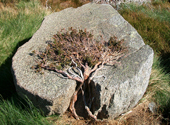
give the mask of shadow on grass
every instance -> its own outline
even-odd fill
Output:
[[[31,39],[31,37],[26,39],[25,39],[19,42],[17,46],[14,49],[12,53],[13,54],[9,56],[5,62],[5,63],[0,66],[0,102],[1,100],[3,101],[8,100],[13,105],[19,108],[19,109],[23,109],[27,111],[29,108],[31,103],[29,99],[28,100],[26,96],[24,99],[19,96],[16,91],[14,83],[14,78],[11,70],[12,66],[12,58],[15,54],[16,53],[18,48],[27,42]],[[43,115],[43,112],[40,113]],[[32,104],[31,108],[33,106]]]
[[[157,91],[156,95],[155,95],[158,101],[159,99],[160,101],[159,100],[160,110],[162,114],[165,119],[163,119],[163,123],[164,122],[170,123],[170,107],[169,109],[170,105],[170,93],[169,91],[159,90],[161,91]],[[163,70],[165,74],[169,75],[170,78],[170,53],[163,53],[159,58],[160,62],[160,66]],[[170,80],[169,82],[169,88],[170,86]]]
[[[18,48],[28,41],[30,40],[30,38],[26,38],[28,39],[25,39],[19,42],[17,46],[15,48],[12,53],[12,55],[10,55],[7,59],[0,67],[0,94],[2,97],[2,98],[6,100],[6,99],[10,99],[13,95],[16,95],[16,92],[13,79],[13,76],[11,72],[12,60],[12,58],[16,52]]]
[[[166,92],[162,90],[163,91],[157,91],[155,95],[156,99],[157,101],[158,99],[158,103],[160,106],[159,107],[159,111],[162,115],[163,117],[162,122],[167,124],[170,123],[170,107],[169,109],[170,105],[170,97],[166,95],[168,95],[169,94],[170,96],[170,92],[167,92],[166,90]]]
[[[31,106],[30,105],[33,101],[35,105],[34,106],[39,108],[43,116],[49,113],[49,111],[45,105],[50,105],[52,104],[48,101],[39,97],[38,95],[34,95],[31,93],[18,86],[17,85],[17,90],[24,94],[22,95],[27,95],[28,97],[32,99],[33,100],[29,100],[26,96],[22,97],[21,97],[17,94],[16,89],[14,84],[14,80],[16,80],[15,76],[12,73],[12,69],[11,71],[12,65],[12,58],[15,54],[16,53],[18,48],[31,39],[31,37],[26,39],[25,39],[19,42],[18,44],[13,51],[11,56],[9,56],[5,62],[5,63],[0,66],[0,100],[4,100],[3,101],[7,100],[11,102],[11,103],[17,107],[21,107],[22,109],[26,109]],[[41,106],[40,104],[41,102]]]
[[[163,53],[161,57],[160,55],[160,63],[161,61],[160,66],[164,69],[165,73],[170,74],[170,53],[165,53],[164,55]]]

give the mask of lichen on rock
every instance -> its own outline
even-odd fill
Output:
[[[93,102],[91,106],[91,111],[96,117],[101,119],[106,118],[114,118],[127,111],[134,107],[142,97],[145,92],[147,88],[152,66],[153,60],[153,50],[149,46],[144,44],[143,40],[136,30],[110,5],[102,4],[89,3],[87,4],[75,9],[73,8],[68,8],[59,12],[53,13],[45,18],[40,28],[33,36],[29,41],[19,48],[13,58],[12,66],[12,70],[14,78],[16,89],[18,94],[23,97],[26,95],[33,103],[36,106],[42,109],[46,115],[50,115],[54,113],[62,115],[69,107],[71,98],[75,91],[77,84],[76,80],[68,79],[64,79],[57,74],[57,73],[53,71],[45,70],[43,74],[37,73],[31,67],[37,64],[38,57],[32,56],[32,51],[37,50],[44,52],[46,47],[49,42],[53,41],[52,36],[63,28],[67,29],[72,26],[75,29],[86,29],[87,32],[93,31],[94,39],[100,40],[100,35],[102,35],[104,41],[109,41],[110,38],[115,36],[120,42],[124,38],[124,46],[128,48],[128,52],[124,58],[120,58],[121,65],[117,66],[109,65],[103,65],[103,70],[99,70],[94,76],[99,76],[103,75],[108,79],[104,79],[104,77],[94,77],[91,81],[92,83],[90,87],[93,89],[92,94],[94,97]],[[76,102],[75,107],[76,111],[79,116],[83,115],[78,109],[80,102]]]

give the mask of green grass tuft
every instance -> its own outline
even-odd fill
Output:
[[[24,101],[28,104],[26,105],[25,105],[21,102],[18,99],[17,102],[16,101],[16,99],[12,99],[9,101],[1,100],[0,103],[0,124],[3,125],[46,125],[50,124],[41,114],[40,110],[36,109],[33,105],[28,99]],[[16,104],[14,103],[18,103]],[[23,108],[24,106],[24,110]]]
[[[32,0],[34,1],[26,2],[22,1],[16,4],[14,8],[4,7],[0,10],[0,27],[1,25],[0,32],[0,79],[0,94],[5,98],[12,94],[15,90],[13,82],[13,80],[11,72],[11,65],[12,61],[11,59],[14,54],[19,46],[20,46],[29,40],[39,27],[40,26],[43,19],[46,14],[46,12],[41,5],[37,0]]]
[[[0,10],[2,12],[0,20],[1,29],[0,30],[0,42],[1,40],[0,47],[0,65],[2,65],[8,57],[12,55],[16,47],[19,47],[20,44],[22,44],[22,41],[28,40],[39,27],[45,15],[45,11],[43,12],[41,7],[37,1],[34,1],[27,3],[23,2],[18,3],[16,7],[18,7],[13,12],[9,12],[5,10]]]
[[[123,8],[123,9],[119,11],[122,16],[137,30],[144,40],[146,44],[149,44],[154,50],[157,54],[162,55],[168,53],[170,53],[170,36],[169,38],[170,30],[170,22],[168,21],[164,21],[154,18],[159,16],[159,14],[155,13],[151,15],[157,14],[153,17],[147,14],[147,13],[150,13],[152,10],[147,10],[147,12],[146,14],[146,6],[135,7],[133,6],[128,6],[131,8]],[[161,11],[159,11],[159,13],[164,13]],[[145,10],[144,12],[142,11]],[[164,15],[162,18],[163,19]]]
[[[46,121],[45,117],[41,115],[41,112],[34,107],[31,103],[32,102],[27,102],[29,106],[29,109],[27,106],[21,105],[23,101],[19,100],[15,97],[13,99],[9,99],[16,93],[12,73],[11,75],[11,70],[12,58],[16,51],[18,47],[19,47],[30,39],[40,26],[43,19],[47,12],[43,6],[37,1],[39,0],[31,0],[29,3],[29,0],[23,0],[13,1],[13,6],[9,5],[9,0],[5,1],[0,1],[5,3],[0,7],[0,94],[3,98],[4,99],[0,99],[0,124],[3,125],[14,125],[21,124],[26,125],[24,124],[33,125],[43,125],[48,124]],[[13,102],[20,101],[20,105]]]
[[[158,105],[161,113],[162,113],[165,118],[170,118],[170,108],[169,110],[170,102],[170,74],[168,70],[167,72],[167,65],[165,65],[165,59],[164,59],[160,57],[159,58],[155,56],[153,65],[152,70],[151,79],[150,77],[149,91],[153,92],[154,94],[153,93],[153,98]],[[169,62],[170,64],[170,61]]]

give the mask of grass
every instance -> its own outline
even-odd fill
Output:
[[[57,12],[69,7],[77,8],[77,7],[81,6],[86,3],[90,2],[90,0],[84,0],[86,1],[82,0],[48,0],[47,4],[48,8],[49,8],[53,11],[56,11]],[[39,0],[44,4],[42,5],[46,6],[46,0]]]
[[[16,4],[15,7],[11,8],[12,7],[6,7],[2,6],[0,10],[0,27],[1,25],[0,34],[0,60],[0,77],[3,79],[0,79],[0,93],[4,98],[10,94],[14,93],[14,88],[11,71],[11,59],[18,47],[27,42],[40,26],[43,19],[46,14],[46,12],[44,8],[38,3],[39,2],[35,0],[30,2],[26,2],[22,1]]]
[[[23,100],[22,102],[20,101],[21,99],[16,100],[16,98],[14,99],[9,100],[11,101],[3,101],[5,100],[0,101],[0,119],[1,117],[0,124],[3,125],[46,125],[50,124],[46,119],[46,118],[42,116],[41,112],[34,107],[32,103],[28,100],[25,100],[26,104],[25,102],[26,105],[23,104]]]
[[[41,111],[37,109],[33,106],[29,100],[25,101],[18,99],[20,97],[15,97],[16,93],[12,76],[11,71],[12,56],[14,55],[18,47],[28,41],[40,26],[44,16],[50,13],[36,0],[1,0],[0,3],[0,94],[2,97],[0,100],[0,125],[27,124],[38,124],[36,125],[50,124],[49,119],[47,122],[45,117],[41,113]],[[132,4],[121,7],[123,8],[118,12],[134,27],[135,27],[144,40],[146,44],[148,44],[154,49],[155,53],[154,61],[150,80],[148,88],[144,98],[149,97],[148,100],[155,101],[159,107],[159,114],[162,115],[167,123],[170,122],[166,119],[170,117],[170,64],[170,36],[169,38],[170,30],[170,3],[167,1],[163,1],[157,0],[151,3],[153,4],[138,6]]]
[[[122,16],[137,30],[144,40],[145,43],[150,45],[153,49],[155,53],[154,62],[152,67],[152,71],[150,80],[149,84],[145,97],[149,97],[149,100],[156,102],[159,108],[159,114],[162,114],[162,116],[169,119],[164,122],[168,123],[169,122],[170,114],[170,108],[169,110],[170,104],[170,54],[170,35],[169,37],[170,31],[170,3],[167,1],[161,1],[157,0],[148,5],[136,6],[132,4],[128,5],[124,5],[120,11],[119,11]]]
[[[152,95],[152,98],[149,98],[155,101],[159,106],[159,112],[162,113],[165,118],[170,118],[170,108],[169,110],[170,102],[170,76],[169,72],[167,73],[165,69],[166,68],[168,67],[162,67],[162,65],[161,63],[165,60],[162,60],[159,56],[159,58],[155,56],[154,61],[152,68],[152,71],[149,85],[147,93],[148,95]]]
[[[1,27],[0,32],[1,32],[0,39],[1,43],[0,44],[0,56],[1,60],[0,61],[0,65],[2,65],[7,58],[7,57],[11,55],[17,46],[19,46],[19,44],[23,44],[21,42],[25,40],[28,40],[38,28],[40,25],[42,21],[44,16],[45,16],[45,12],[41,6],[40,5],[39,6],[37,1],[31,2],[25,2],[23,1],[16,4],[16,8],[12,8],[11,12],[10,10],[9,12],[7,7],[7,9],[5,8],[1,10],[0,11],[1,15],[0,16],[0,23]]]
[[[156,12],[149,8],[145,6],[134,7],[134,5],[130,5],[128,6],[124,6],[122,10],[120,10],[120,14],[134,27],[135,27],[144,40],[146,44],[149,44],[154,50],[157,54],[162,55],[168,53],[170,53],[170,36],[169,38],[170,30],[170,20],[167,20],[170,18],[170,15],[169,17],[167,16],[168,19],[166,20],[165,21],[164,15],[160,16]],[[164,9],[162,9],[162,12],[160,9],[159,13],[163,13],[164,11]],[[170,3],[169,6],[170,8]],[[169,12],[170,14],[170,9]]]
[[[13,78],[11,72],[12,57],[15,53],[18,47],[19,47],[30,39],[40,26],[44,16],[48,14],[48,11],[36,0],[27,1],[29,0],[22,0],[14,1],[13,0],[13,5],[12,5],[7,2],[12,2],[12,1],[8,0],[3,1],[1,0],[0,7],[0,94],[2,97],[0,100],[0,124],[3,125],[14,125],[19,124],[23,125],[28,124],[44,125],[48,123],[47,122],[46,120],[39,110],[34,107],[33,106],[30,101],[27,100],[27,101],[26,105],[30,107],[29,108],[25,108],[27,107],[22,105],[23,101],[19,100],[18,101],[18,97],[15,97],[16,93],[14,85]],[[13,102],[17,102],[20,101],[20,103],[15,103]]]
[[[165,21],[170,22],[170,8],[169,10],[170,3],[168,2],[163,2],[159,0],[155,1],[153,1],[152,4],[143,5],[141,6],[137,6],[133,4],[131,4],[123,5],[123,10],[130,10],[134,12],[141,12],[150,17],[154,19],[156,19],[162,22]]]

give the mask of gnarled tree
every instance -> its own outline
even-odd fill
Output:
[[[48,44],[45,50],[45,52],[35,51],[34,52],[39,58],[38,62],[37,60],[37,65],[33,67],[37,70],[35,71],[40,71],[42,68],[46,70],[51,70],[56,72],[62,75],[62,77],[68,78],[74,80],[75,80],[80,83],[76,90],[75,91],[71,99],[69,108],[72,113],[77,120],[79,119],[74,106],[77,99],[78,94],[82,94],[83,99],[86,111],[92,119],[97,120],[97,118],[90,110],[93,99],[91,95],[90,89],[89,85],[91,84],[91,80],[96,76],[97,71],[103,68],[104,64],[108,64],[112,65],[117,64],[115,63],[120,64],[119,59],[124,56],[125,52],[126,52],[127,48],[122,46],[123,40],[118,41],[116,37],[111,37],[109,41],[104,41],[102,35],[100,41],[95,40],[90,32],[88,32],[85,30],[78,30],[71,28],[70,27],[67,31],[63,29],[55,35],[52,37],[54,37],[54,41],[52,42],[48,42]],[[88,88],[88,97],[90,101],[89,100],[87,104],[87,98],[84,93],[86,88]]]

